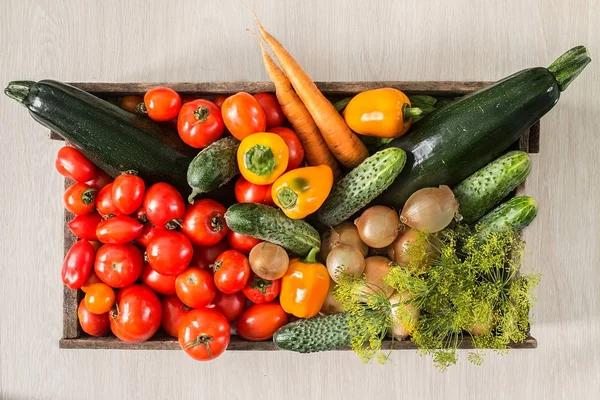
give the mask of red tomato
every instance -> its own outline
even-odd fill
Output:
[[[162,315],[162,310],[160,301],[154,292],[149,288],[143,285],[136,284],[123,289],[117,293],[115,307],[110,311],[109,316],[110,326],[114,335],[125,342],[139,342],[147,340],[154,335],[160,326]]]
[[[281,289],[281,279],[271,280],[262,279],[253,273],[243,290],[244,295],[251,301],[256,304],[261,304],[270,302],[276,298],[279,294]]]
[[[91,240],[97,241],[96,229],[98,225],[102,220],[101,216],[98,213],[94,212],[84,215],[76,216],[68,223],[68,227],[75,236],[82,239]]]
[[[185,235],[177,231],[164,230],[160,232],[151,240],[146,249],[146,254],[148,262],[152,268],[162,275],[172,276],[182,273],[188,266],[192,260],[193,252],[193,246]]]
[[[184,318],[191,310],[191,309],[180,301],[178,297],[173,295],[174,296],[166,296],[161,299],[162,311],[162,318],[161,325],[165,332],[170,336],[177,337],[181,322]]]
[[[227,238],[229,244],[232,249],[237,250],[247,255],[251,251],[253,247],[262,242],[261,240],[248,236],[243,235],[239,233],[233,231],[229,231]]]
[[[235,250],[228,250],[220,255],[213,264],[214,274],[214,281],[217,288],[224,293],[229,294],[235,293],[242,290],[245,286],[250,276],[250,267],[249,262],[246,256],[240,252]]]
[[[132,241],[141,235],[144,225],[132,217],[124,215],[119,215],[100,222],[97,226],[96,234],[99,241],[103,243],[120,244],[127,243]]]
[[[244,92],[240,92],[227,98],[223,103],[221,110],[224,123],[231,134],[240,141],[251,134],[259,132],[264,132],[266,128],[266,118],[265,113],[257,100],[251,94]]]
[[[112,185],[112,200],[117,208],[124,214],[131,214],[141,207],[144,197],[145,185],[143,180],[134,174],[125,173],[118,176],[114,181]]]
[[[139,222],[143,224],[145,224],[149,221],[148,220],[145,209],[142,203],[142,206],[135,212],[131,215],[133,217]]]
[[[109,217],[123,214],[116,206],[113,201],[112,196],[112,191],[113,183],[109,183],[101,189],[99,191],[97,194],[96,203],[96,207],[98,212],[101,216],[106,218]]]
[[[207,270],[194,267],[190,267],[178,276],[175,283],[176,294],[181,301],[188,306],[194,308],[201,308],[207,306],[214,298],[216,294],[216,289],[213,280],[212,274]]]
[[[237,321],[237,334],[242,338],[251,341],[261,341],[270,339],[278,329],[287,324],[288,320],[288,316],[278,302],[271,302],[273,303],[257,304],[253,305],[244,311]]]
[[[86,308],[85,303],[85,299],[82,299],[79,305],[78,310],[78,317],[79,323],[83,331],[88,334],[92,336],[105,336],[109,332],[110,326],[109,318],[108,313],[100,314],[102,315],[95,314]]]
[[[272,185],[259,185],[251,183],[241,176],[236,181],[234,190],[236,199],[239,203],[259,203],[267,205],[274,205],[272,198],[271,191]]]
[[[84,183],[77,183],[66,189],[63,197],[65,208],[72,213],[76,215],[84,215],[93,211],[96,203],[96,189],[92,188],[88,185]]]
[[[208,308],[212,308],[220,312],[227,318],[229,322],[235,321],[241,314],[244,310],[246,302],[246,298],[242,292],[238,292],[233,294],[227,294],[217,291],[217,293],[211,304],[206,307]]]
[[[157,227],[149,223],[145,223],[141,233],[135,240],[135,242],[146,248],[156,235],[165,229]]]
[[[144,103],[148,116],[153,120],[163,122],[176,118],[181,108],[182,104],[181,98],[177,92],[169,88],[163,87],[157,87],[146,92],[144,96]]]
[[[90,180],[85,182],[85,183],[94,188],[98,190],[99,190],[113,181],[113,178],[101,169],[97,169],[97,172],[96,177]]]
[[[86,308],[91,312],[95,314],[104,314],[110,311],[115,301],[115,294],[112,288],[103,283],[96,283],[86,287],[86,294],[84,299]]]
[[[150,267],[149,263],[145,263],[142,270],[140,278],[144,284],[154,290],[154,291],[164,295],[173,295],[176,293],[175,288],[175,283],[177,276],[168,276],[160,274]]]
[[[194,267],[209,269],[210,265],[214,263],[216,259],[220,254],[229,249],[228,244],[226,240],[222,240],[215,245],[209,246],[194,246],[194,254],[190,266],[196,266]]]
[[[226,318],[217,311],[205,308],[190,311],[181,322],[178,334],[178,341],[182,349],[192,358],[201,361],[214,359],[223,353],[226,349],[230,340],[230,325]]]
[[[123,288],[132,284],[138,279],[141,273],[143,264],[143,257],[139,249],[133,244],[128,243],[126,244],[107,244],[102,246],[97,253],[95,263],[95,271],[97,276],[106,284],[114,288]]]
[[[132,113],[138,113],[137,109],[136,108],[140,105],[139,104],[143,102],[143,98],[141,96],[129,95],[128,96],[124,96],[120,98],[118,103],[119,107]]]
[[[208,100],[198,99],[183,105],[179,114],[177,128],[180,138],[187,144],[195,148],[205,148],[222,137],[224,130],[224,124],[220,109],[215,104]]]
[[[185,210],[185,203],[180,193],[172,186],[166,183],[161,182],[153,185],[146,191],[142,207],[149,222],[159,227],[164,227],[169,224],[168,228],[175,229],[178,225],[178,221],[183,217]]]
[[[222,108],[222,106],[224,102],[228,97],[229,96],[223,95],[217,95],[213,100],[213,102],[217,107]]]
[[[254,96],[264,111],[266,119],[266,128],[268,129],[282,126],[285,121],[285,116],[278,101],[276,96],[271,93],[259,93],[254,95]]]
[[[84,293],[87,292],[88,288],[92,285],[96,283],[102,283],[102,282],[98,276],[96,275],[94,270],[91,270],[91,271],[88,278],[85,282],[80,288]]]
[[[301,166],[304,156],[304,150],[300,141],[298,137],[295,132],[290,129],[283,127],[277,127],[269,130],[269,132],[275,133],[283,139],[288,147],[289,151],[289,157],[287,171],[295,169]]]
[[[195,244],[203,246],[211,246],[216,244],[223,239],[229,230],[226,224],[224,216],[226,211],[225,207],[219,203],[211,199],[203,199],[195,201],[193,205],[188,205],[182,221],[182,230],[191,241]]]
[[[65,257],[61,272],[62,282],[68,287],[72,289],[78,289],[82,287],[90,275],[94,261],[95,250],[89,241],[82,239],[74,243]]]
[[[63,146],[58,152],[55,162],[55,166],[58,172],[63,176],[82,183],[95,179],[97,174],[95,165],[80,152],[74,148],[69,146]]]

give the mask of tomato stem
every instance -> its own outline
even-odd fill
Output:
[[[135,106],[135,111],[138,113],[143,114],[147,114],[147,112],[148,112],[144,102],[141,102]]]
[[[174,230],[182,226],[182,219],[173,219],[168,222],[165,224],[166,229],[170,230]]]
[[[210,113],[209,109],[208,108],[201,105],[200,105],[193,113],[196,119],[201,122],[205,122]]]
[[[195,340],[187,344],[184,348],[184,349],[188,349],[192,347],[194,347],[201,344],[205,347],[207,352],[210,357],[212,357],[211,349],[210,348],[209,343],[213,341],[213,338],[205,334],[203,334],[198,336]]]
[[[96,189],[92,188],[88,188],[90,189],[86,189],[82,194],[82,197],[81,197],[83,204],[88,205],[93,203],[95,199],[96,193]]]
[[[262,295],[266,294],[267,289],[272,286],[272,281],[271,281],[257,277],[255,277],[252,283],[252,287],[253,289],[257,289]]]
[[[210,264],[209,268],[210,268],[215,272],[217,272],[220,268],[222,264],[222,261],[218,260],[220,261],[217,261],[212,264]]]
[[[219,232],[224,228],[224,219],[222,215],[218,214],[211,218],[211,227],[214,231]]]
[[[118,303],[115,302],[115,303],[112,308],[109,315],[110,315],[111,318],[115,319],[118,317],[119,313]]]

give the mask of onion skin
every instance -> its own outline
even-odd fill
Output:
[[[337,284],[332,280],[331,280],[326,298],[320,311],[321,314],[326,315],[342,313],[343,312],[343,308],[341,304],[334,299],[333,293]]]
[[[458,203],[451,189],[447,185],[442,185],[438,188],[424,188],[419,190],[412,194],[406,202],[402,210],[400,217],[400,221],[405,224],[420,231],[427,231],[431,233],[439,232],[448,226],[453,219],[458,215]]]
[[[395,292],[389,299],[392,306],[392,317],[393,323],[388,332],[390,335],[399,340],[405,340],[412,332],[412,331],[418,322],[420,315],[420,310],[415,307],[414,304],[401,304],[411,299],[407,289],[401,293]],[[410,316],[408,321],[401,321],[398,317],[398,313],[402,316],[405,312],[409,312]]]
[[[289,258],[287,252],[280,246],[267,242],[262,242],[254,246],[249,255],[249,260],[250,266],[253,272],[262,279],[273,280],[283,277],[287,271],[289,264]]]
[[[425,248],[416,250],[410,255],[410,247],[417,239],[420,233],[416,230],[412,228],[400,234],[392,244],[388,247],[387,252],[388,257],[397,264],[401,266],[407,266],[412,262],[416,270],[415,272],[423,272],[431,265],[432,265],[439,256],[439,252],[434,245],[428,242],[423,245]],[[421,258],[418,260],[411,260],[411,256]]]
[[[343,272],[347,272],[356,275],[361,275],[365,268],[365,259],[361,252],[357,249],[348,245],[340,244],[331,250],[327,258],[326,265],[330,276],[337,284],[340,274]]]
[[[358,229],[358,233],[363,242],[370,247],[375,248],[383,248],[391,244],[396,238],[398,234],[400,225],[400,220],[397,212],[388,207],[382,206],[374,206],[365,210],[360,217],[355,220],[354,223]]]
[[[336,246],[340,244],[348,245],[356,248],[362,252],[364,258],[368,255],[369,248],[360,238],[356,226],[350,222],[346,221],[332,228],[323,234],[321,248],[319,255],[323,261],[326,261],[330,251]]]
[[[362,302],[367,302],[367,296],[377,291],[382,291],[386,297],[391,296],[395,289],[391,287],[383,282],[383,277],[387,275],[392,265],[392,261],[387,258],[379,256],[365,258],[365,268],[364,273],[366,280],[366,285],[360,287],[360,293],[358,295]]]

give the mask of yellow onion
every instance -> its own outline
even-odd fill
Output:
[[[355,225],[348,221],[346,221],[330,229],[323,234],[320,256],[323,261],[326,261],[330,251],[338,245],[343,244],[356,248],[366,257],[368,253],[368,247],[360,238]]]
[[[420,314],[420,310],[412,303],[404,304],[411,299],[407,289],[403,293],[395,292],[389,299],[390,303],[392,306],[392,319],[393,323],[388,332],[390,335],[399,340],[404,340],[411,334],[417,324]]]
[[[329,254],[326,261],[326,265],[331,278],[336,282],[338,282],[340,275],[345,272],[356,275],[361,275],[365,268],[365,259],[362,253],[357,249],[348,245],[340,244],[332,249]]]
[[[399,235],[387,249],[387,254],[390,259],[401,266],[406,266],[412,262],[420,272],[422,271],[433,263],[439,257],[439,252],[433,244],[428,241],[421,246],[419,243],[416,248],[413,244],[420,234],[416,229],[409,229]]]
[[[368,246],[374,248],[383,248],[391,244],[398,235],[400,224],[399,217],[396,211],[388,207],[382,206],[372,206],[364,211],[361,216],[354,221],[361,239]]]
[[[326,315],[341,313],[343,312],[343,308],[341,304],[335,300],[333,294],[337,284],[331,279],[327,295],[323,304],[320,311],[321,314]]]
[[[458,213],[458,203],[451,189],[447,185],[442,185],[438,188],[426,188],[418,190],[409,197],[402,210],[400,217],[400,221],[405,224],[420,231],[427,231],[432,233],[440,231],[449,225],[452,220]]]
[[[383,279],[389,272],[392,264],[391,260],[380,256],[373,256],[365,259],[365,267],[364,272],[365,280],[365,284],[361,284],[357,291],[359,291],[358,296],[362,302],[367,302],[369,295],[370,295],[378,291],[382,293],[388,298],[394,292],[394,288],[386,284]]]

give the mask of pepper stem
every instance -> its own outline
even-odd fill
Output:
[[[196,119],[201,122],[205,122],[206,121],[208,116],[209,116],[209,110],[208,108],[201,105],[197,108],[197,109],[193,111],[193,113]]]
[[[25,106],[24,102],[28,95],[30,90],[31,86],[36,83],[32,81],[11,81],[7,86],[4,91],[7,96],[15,100]]]
[[[420,115],[422,114],[422,110],[418,107],[413,107],[407,106],[409,105],[405,103],[402,108],[403,118],[405,122],[408,121],[411,117]]]
[[[292,189],[286,188],[284,188],[278,193],[277,198],[283,208],[288,209],[289,209],[293,207],[297,204],[298,196]]]
[[[348,97],[350,98],[345,98],[334,103],[333,105],[337,112],[342,113],[346,107],[352,99],[352,98]]]
[[[564,91],[569,85],[583,70],[591,60],[589,53],[586,47],[581,45],[570,49],[553,62],[548,68],[548,70],[555,78],[561,91]]]
[[[256,144],[244,154],[244,163],[246,168],[255,174],[261,176],[270,174],[274,170],[276,162],[275,161],[275,157],[271,149],[265,145]]]
[[[316,256],[320,249],[319,248],[315,248],[313,247],[305,258],[304,261],[306,263],[316,263]]]

